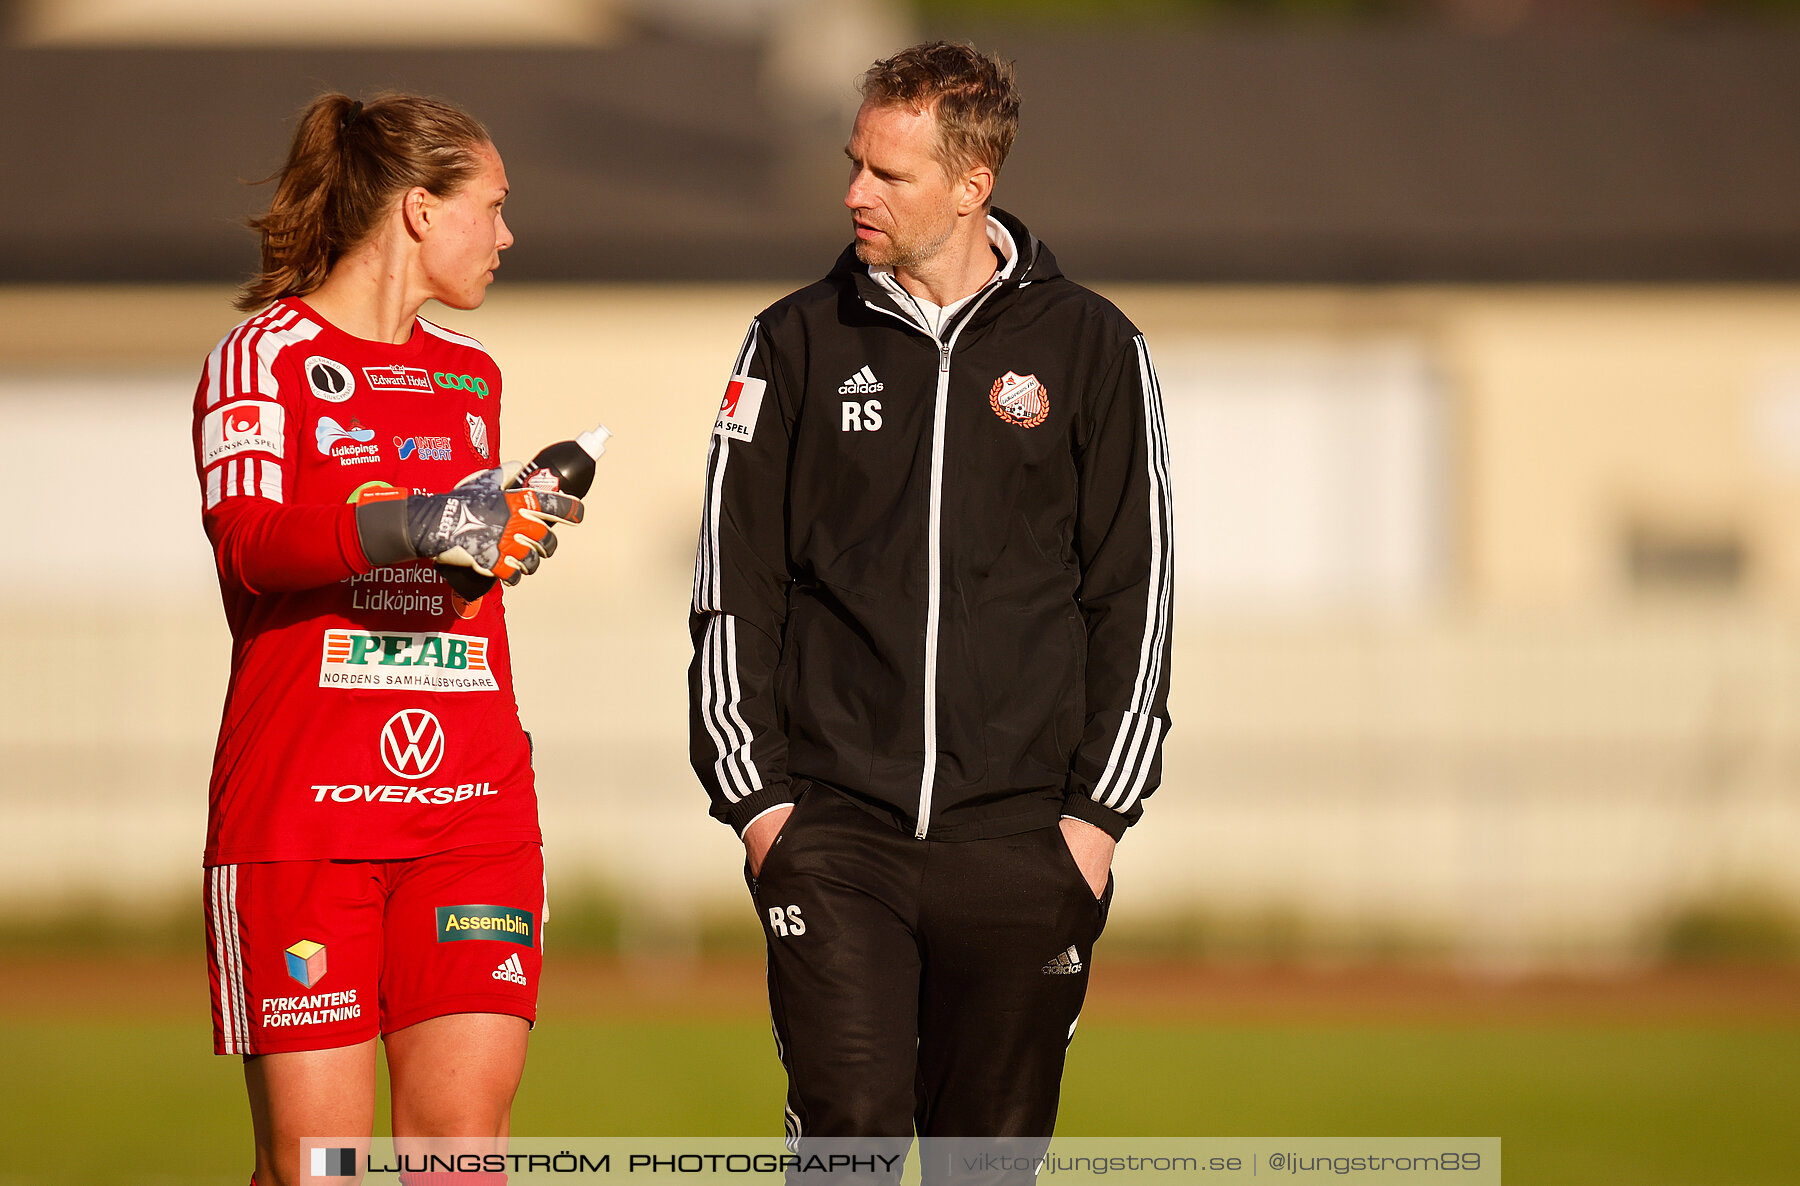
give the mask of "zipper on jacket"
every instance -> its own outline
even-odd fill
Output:
[[[929,337],[939,347],[939,366],[934,409],[930,499],[928,518],[928,592],[925,655],[925,683],[923,701],[924,755],[915,839],[926,839],[929,827],[937,761],[937,674],[941,604],[942,557],[941,538],[943,455],[951,358],[956,339],[989,297],[1001,286],[996,278],[957,321],[947,341],[939,339],[920,324],[864,299],[865,306],[887,313]]]

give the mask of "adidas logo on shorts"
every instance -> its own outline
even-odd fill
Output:
[[[527,985],[527,979],[523,972],[521,960],[516,953],[507,957],[492,974],[494,979],[506,981],[520,985]]]
[[[1075,945],[1071,945],[1042,967],[1043,973],[1054,975],[1071,975],[1080,973],[1084,966]]]
[[[884,391],[884,384],[878,380],[868,366],[864,366],[841,385],[838,389],[839,394],[866,394]]]

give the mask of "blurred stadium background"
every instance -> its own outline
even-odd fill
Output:
[[[1787,1183],[1800,1157],[1800,297],[1800,6],[1772,0],[927,0],[439,0],[428,10],[337,0],[296,8],[198,0],[0,1],[0,158],[9,163],[0,233],[0,419],[30,517],[0,599],[0,835],[0,1030],[17,1063],[0,1092],[0,1181],[242,1181],[248,1126],[234,1067],[207,1054],[196,872],[228,644],[197,513],[186,417],[197,372],[256,253],[241,220],[262,204],[298,109],[319,90],[413,89],[455,98],[488,122],[510,170],[515,247],[484,310],[440,319],[485,341],[507,373],[509,455],[605,420],[616,432],[583,529],[511,605],[522,712],[536,739],[553,906],[545,1011],[515,1130],[532,1134],[774,1132],[778,1092],[736,842],[710,819],[685,762],[685,617],[707,424],[747,317],[827,266],[843,243],[840,149],[863,65],[920,35],[967,37],[1017,60],[1026,98],[1021,139],[998,190],[1079,279],[1112,296],[1149,334],[1167,397],[1179,515],[1175,690],[1164,786],[1118,854],[1119,897],[1072,1062],[1064,1128],[1092,1134],[1501,1135],[1511,1182]],[[45,1134],[80,1134],[83,1154],[51,1153]]]

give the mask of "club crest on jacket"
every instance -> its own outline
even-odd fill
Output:
[[[466,419],[470,443],[484,461],[490,459],[490,452],[486,424],[481,418],[471,413],[466,413]]]
[[[989,397],[991,409],[1002,421],[1024,428],[1032,428],[1041,424],[1047,416],[1049,404],[1047,393],[1035,375],[1021,375],[1009,370],[993,384]]]

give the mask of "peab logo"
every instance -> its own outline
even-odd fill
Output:
[[[429,776],[440,764],[445,752],[445,737],[437,718],[431,712],[421,709],[407,709],[397,713],[386,722],[380,734],[381,757],[388,770],[398,777],[420,779]]]

